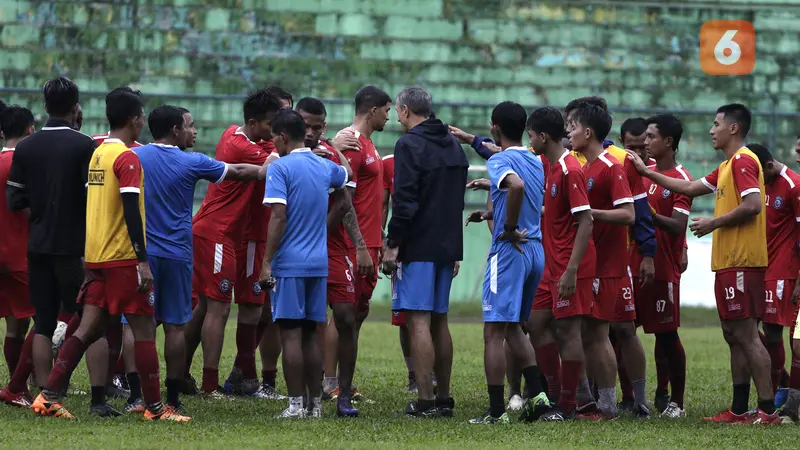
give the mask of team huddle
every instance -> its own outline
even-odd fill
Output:
[[[198,135],[189,109],[164,104],[145,114],[143,94],[126,87],[114,89],[105,97],[109,133],[90,137],[81,133],[82,116],[78,86],[64,77],[48,81],[42,90],[49,120],[35,132],[33,114],[22,106],[3,106],[0,116],[4,145],[0,158],[0,179],[7,187],[0,206],[0,315],[7,321],[4,354],[12,379],[0,393],[0,400],[44,416],[75,418],[61,402],[70,393],[70,377],[85,354],[91,385],[91,413],[107,418],[123,414],[108,403],[108,396],[127,398],[123,411],[155,421],[190,422],[182,394],[223,401],[238,396],[289,401],[279,418],[320,418],[323,400],[335,401],[338,417],[358,417],[357,402],[367,400],[353,384],[360,333],[380,271],[392,279],[392,311],[408,371],[408,391],[418,396],[405,407],[406,416],[451,418],[456,404],[449,390],[454,351],[447,320],[451,285],[463,256],[465,189],[488,190],[487,209],[468,213],[465,224],[487,222],[492,235],[483,286],[484,359],[490,408],[470,423],[508,423],[511,410],[524,421],[609,420],[625,412],[637,417],[685,418],[686,357],[680,338],[680,279],[687,266],[686,226],[698,237],[713,233],[712,263],[718,312],[731,355],[733,398],[731,408],[705,420],[732,423],[797,423],[800,404],[800,343],[793,341],[791,374],[785,370],[783,327],[795,327],[800,294],[797,225],[800,221],[800,177],[758,144],[745,144],[752,117],[745,105],[720,106],[709,134],[726,159],[710,174],[696,181],[676,160],[684,127],[671,113],[626,120],[620,129],[621,148],[607,139],[613,123],[605,100],[596,96],[575,99],[563,111],[547,106],[528,114],[520,104],[502,101],[491,113],[491,137],[474,136],[435,118],[431,95],[420,87],[405,88],[395,98],[371,85],[356,93],[354,123],[327,139],[325,104],[316,98],[295,99],[276,85],[249,94],[243,105],[243,124],[226,128],[213,158],[189,151]],[[226,380],[220,384],[220,359],[232,301],[237,304],[236,359]],[[381,158],[370,137],[385,128],[393,103],[403,132],[392,154]],[[638,326],[655,335],[657,384],[653,405],[647,401],[645,351],[637,335]],[[469,181],[464,143],[487,161],[488,178]],[[689,218],[693,196],[716,194],[714,218]],[[166,399],[162,399],[160,362],[155,342],[158,325],[163,325]],[[193,193],[198,180],[211,182],[199,211],[193,215]],[[199,345],[203,360],[200,386],[189,371]],[[274,388],[280,356],[288,396],[283,397]],[[748,408],[751,378],[758,392],[757,410]],[[146,121],[154,143],[137,143]],[[261,380],[257,372],[256,350],[261,356]],[[618,377],[623,398],[616,402]]]

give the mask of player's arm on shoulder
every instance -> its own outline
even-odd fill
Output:
[[[390,249],[399,246],[410,228],[419,207],[419,188],[420,170],[415,161],[415,157],[411,148],[404,144],[403,139],[399,139],[395,146],[395,184],[393,213],[388,225],[387,236]]]
[[[10,210],[15,211],[21,211],[29,207],[29,201],[26,189],[27,180],[25,175],[26,169],[23,155],[19,151],[15,151],[5,189],[6,201]]]
[[[645,177],[651,180],[655,183],[671,191],[691,197],[696,197],[709,194],[716,190],[716,182],[717,172],[716,170],[711,174],[699,180],[689,180],[674,178],[665,175],[642,166],[643,168],[639,168],[639,172]]]
[[[227,170],[224,176],[223,180],[242,181],[253,181],[264,180],[266,176],[267,170],[267,166],[261,166],[245,163],[240,163],[238,164],[226,164]]]

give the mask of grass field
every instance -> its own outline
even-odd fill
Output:
[[[456,402],[455,418],[432,421],[405,418],[401,411],[409,397],[405,392],[406,373],[397,338],[397,329],[388,325],[388,312],[376,307],[375,318],[364,325],[356,381],[361,391],[376,403],[359,405],[363,418],[352,420],[335,419],[332,404],[325,405],[326,418],[320,421],[283,421],[272,418],[286,406],[285,402],[242,399],[224,402],[208,402],[193,398],[183,399],[195,420],[189,424],[146,423],[134,416],[108,420],[96,419],[88,415],[88,396],[71,396],[65,405],[80,418],[77,422],[35,417],[31,411],[0,405],[0,447],[35,448],[192,448],[319,447],[329,448],[420,447],[458,446],[463,448],[508,447],[536,444],[560,448],[593,446],[655,448],[778,448],[796,446],[798,429],[790,426],[737,426],[700,423],[697,418],[728,408],[731,392],[727,349],[718,328],[714,327],[715,312],[686,309],[683,320],[694,325],[680,330],[688,358],[688,383],[686,397],[687,419],[678,421],[622,419],[605,423],[523,424],[517,423],[507,426],[477,426],[468,424],[467,420],[481,413],[488,404],[483,370],[481,325],[465,318],[466,312],[458,313],[451,326],[455,350],[453,377],[453,392]],[[235,350],[235,322],[230,321],[220,372],[227,374],[233,362]],[[648,357],[648,393],[652,397],[655,380],[652,358],[653,339],[648,336],[643,338]],[[81,363],[72,383],[89,390],[85,364]],[[0,371],[0,380],[5,383],[8,377],[4,364]],[[193,371],[199,377],[202,368],[196,364]],[[279,375],[279,391],[285,388]]]

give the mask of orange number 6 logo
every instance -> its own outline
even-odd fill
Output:
[[[753,71],[755,64],[755,30],[751,22],[740,20],[713,20],[703,23],[700,32],[700,59],[702,71],[710,75],[746,75]]]

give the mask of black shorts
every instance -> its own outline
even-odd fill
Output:
[[[62,309],[70,314],[78,311],[76,300],[84,279],[84,269],[81,257],[76,256],[54,255],[28,252],[28,272],[29,278],[30,300],[36,311],[37,331],[48,331],[51,327],[55,329],[58,314]]]

